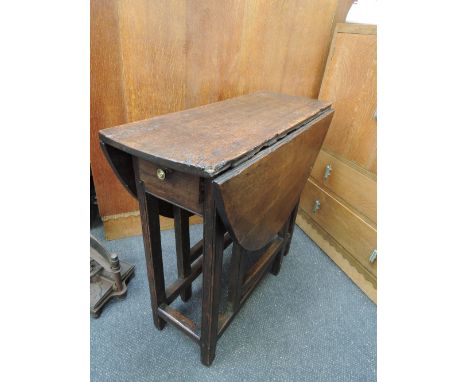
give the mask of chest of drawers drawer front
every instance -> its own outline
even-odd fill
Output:
[[[144,182],[146,191],[160,198],[197,214],[202,214],[203,208],[200,195],[200,178],[196,176],[183,173],[165,168],[154,163],[139,159],[139,177]]]
[[[370,272],[375,276],[376,274],[377,260],[371,263],[368,258],[376,247],[377,231],[354,213],[316,184],[309,179],[304,189],[301,199],[301,208],[315,221],[348,251]]]
[[[341,198],[356,210],[368,218],[375,223],[377,222],[377,210],[376,206],[377,190],[377,182],[373,179],[336,157],[323,150],[321,150],[312,170],[312,176],[317,184],[322,187],[328,189]]]

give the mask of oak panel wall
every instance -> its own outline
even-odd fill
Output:
[[[113,1],[98,0],[91,2],[91,26],[90,57],[91,71],[90,75],[91,105],[91,132],[90,137],[91,163],[100,212],[101,216],[107,216],[138,209],[138,204],[127,192],[114,175],[99,147],[98,131],[103,128],[119,125],[127,122],[127,110],[124,95],[119,33],[119,20],[117,2]]]
[[[105,222],[112,218],[115,232],[115,218],[126,219],[123,224],[133,224],[138,220],[131,218],[139,208],[115,177],[100,151],[97,134],[100,129],[192,107],[260,90],[267,90],[317,98],[335,24],[343,20],[351,4],[352,0],[234,0],[230,1],[208,0],[201,1],[189,0],[158,1],[148,0],[91,0],[91,163],[100,212]],[[126,227],[124,235],[139,233],[139,226],[132,230]]]
[[[338,53],[331,56],[323,82],[319,98],[333,101],[338,111],[335,115],[324,143],[325,148],[354,162],[363,168],[375,174],[377,173],[377,122],[375,118],[377,107],[377,77],[376,73],[377,51],[375,33],[375,28],[370,28],[369,34],[359,33],[337,33],[333,50]]]

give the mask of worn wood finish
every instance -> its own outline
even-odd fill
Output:
[[[313,117],[330,107],[330,103],[305,98],[265,92],[260,92],[243,96],[138,122],[101,130],[99,135],[102,141],[125,152],[138,155],[148,160],[179,171],[206,177],[213,177],[233,165],[236,161],[243,160],[253,155],[263,147],[306,122],[308,118]]]
[[[279,274],[281,267],[284,255],[284,250],[286,246],[286,241],[290,240],[289,239],[289,234],[288,232],[290,216],[288,220],[284,225],[278,234],[278,236],[282,238],[283,240],[282,250],[278,252],[275,259],[273,261],[270,271],[273,275],[277,276]]]
[[[295,206],[287,221],[281,230],[277,235],[283,239],[283,245],[282,249],[274,261],[271,269],[271,273],[278,276],[282,263],[284,255],[285,256],[288,254],[292,237],[294,231],[295,221],[298,209],[299,202],[296,202]]]
[[[313,180],[309,180],[302,195],[301,202],[302,208],[311,215],[316,222],[326,231],[332,236],[340,239],[340,244],[350,252],[372,275],[376,276],[377,260],[372,264],[368,260],[371,253],[376,248],[377,242],[377,233],[374,227],[361,219],[344,205],[339,202],[323,189],[318,186]],[[320,209],[315,213],[313,213],[314,205],[316,200],[320,201]]]
[[[186,112],[199,123],[201,134],[189,149],[196,151],[191,154],[176,146],[170,150],[166,145],[160,154],[148,144],[166,140],[167,146],[171,142],[163,128],[162,140],[157,139],[161,131],[155,124],[152,130],[142,122],[102,131],[101,137],[110,161],[124,183],[131,184],[131,175],[135,178],[136,191],[140,205],[153,315],[156,326],[161,330],[167,321],[200,344],[202,364],[210,365],[214,360],[217,341],[264,275],[271,269],[274,274],[278,274],[282,259],[289,249],[300,192],[318,153],[334,112],[327,103],[291,96],[263,92],[216,104],[214,109],[208,106]],[[165,288],[160,236],[159,215],[169,215],[164,209],[170,208],[174,217],[178,278],[174,283]],[[169,306],[179,295],[184,302],[191,297],[191,284],[203,272],[202,295],[202,317],[200,326]],[[220,313],[220,301],[223,249],[232,242],[234,243],[230,277],[227,310]],[[190,210],[203,216],[203,240],[190,248],[189,225]],[[181,122],[180,113],[165,116],[164,126],[178,126]],[[254,251],[259,251],[260,257],[250,269],[246,270],[244,260]],[[266,108],[276,106],[275,120],[269,117]],[[237,151],[228,149],[223,153],[225,140],[237,147]],[[189,158],[185,164],[175,160],[176,156]],[[133,162],[133,170],[128,169],[128,157]],[[148,153],[154,153],[158,157],[148,160]],[[239,132],[230,123],[235,118]],[[212,161],[209,168],[201,157]],[[174,142],[178,139],[178,131],[174,128]],[[209,125],[212,135],[207,134]]]
[[[187,278],[191,273],[190,250],[189,216],[188,212],[177,206],[174,206],[174,218],[175,232],[176,246],[177,268],[179,278]],[[185,287],[185,288],[181,290],[180,295],[183,302],[188,301],[192,294],[191,284]]]
[[[289,135],[274,145],[264,150],[253,158],[219,177],[215,181],[215,193],[222,218],[232,237],[247,250],[254,251],[261,248],[276,236],[297,202],[308,176],[312,164],[318,154],[334,112],[330,110],[317,119]]]
[[[179,276],[179,278],[169,286],[166,289],[166,293],[167,299],[166,297],[167,305],[171,303],[179,296],[181,296],[181,292],[185,291],[187,288],[191,287],[192,282],[201,274],[202,270],[203,260],[203,256],[199,256],[191,265],[191,273],[187,276],[183,278]]]
[[[165,321],[158,315],[158,307],[162,304],[166,304],[166,298],[163,265],[159,219],[159,201],[153,196],[145,192],[144,185],[138,178],[136,183],[138,196],[139,201],[144,243],[147,270],[147,274],[150,293],[154,324],[160,331],[165,327]]]
[[[190,262],[192,262],[196,260],[202,253],[203,249],[203,239],[202,239],[194,245],[190,250]],[[224,248],[222,249],[226,249],[232,242],[232,239],[229,234],[230,233],[226,233],[224,236]]]
[[[104,128],[185,109],[261,90],[267,90],[317,98],[335,23],[344,21],[351,0],[296,0],[228,1],[206,0],[201,3],[193,1],[113,0],[91,0],[91,162],[101,217],[114,216],[138,210],[138,205],[116,179],[99,148],[98,131]]]
[[[133,197],[137,198],[136,184],[133,159],[131,155],[101,141],[101,148],[114,173],[125,188]],[[171,218],[173,217],[173,213],[172,206],[163,200],[159,204],[159,211],[163,216]],[[144,174],[138,174],[139,178],[144,182],[146,173],[148,172],[148,165],[143,161],[138,165],[139,171]]]
[[[180,292],[188,286],[201,274],[202,270],[202,263],[203,239],[190,248],[190,256],[189,256],[191,267],[191,273],[187,277],[183,278],[179,277],[176,281],[166,288],[166,300],[168,304],[172,303],[180,294]],[[232,242],[232,240],[228,234],[224,234],[224,240],[223,249],[229,246]]]
[[[377,60],[376,26],[361,26],[353,24],[349,27],[339,24],[335,33],[334,41],[331,48],[320,92],[319,98],[332,101],[336,112],[325,141],[324,148],[354,162],[370,172],[377,173],[377,150],[376,146],[377,128],[377,122],[374,117],[377,110],[377,72],[376,68]],[[360,29],[364,29],[362,34]]]
[[[243,298],[256,286],[261,279],[263,275],[267,270],[274,260],[276,256],[281,249],[284,243],[284,239],[280,237],[276,237],[272,242],[252,267],[246,272],[245,277],[245,281],[242,286],[242,292]]]
[[[239,308],[242,295],[242,287],[244,280],[245,267],[245,263],[247,252],[238,244],[234,242],[232,253],[229,274],[228,306],[228,308],[231,313],[237,311]]]
[[[337,156],[322,149],[319,154],[316,160],[311,174],[317,184],[331,191],[358,212],[368,218],[375,226],[377,221],[377,184],[375,176],[359,167],[354,165]],[[331,165],[332,170],[327,179],[324,179],[325,166]]]
[[[285,245],[285,247],[283,251],[283,255],[286,256],[289,252],[291,242],[294,231],[296,218],[298,212],[299,202],[298,202],[295,207],[291,215],[291,217],[289,221],[288,235],[288,239]]]
[[[175,309],[172,308],[168,305],[164,304],[158,308],[158,314],[167,321],[173,324],[176,328],[180,330],[187,335],[197,343],[200,341],[199,329],[195,323]]]
[[[262,280],[262,278],[283,249],[286,243],[284,239],[278,236],[273,242],[269,244],[261,256],[253,266],[248,271],[246,275],[243,275],[245,269],[236,276],[232,276],[230,281],[232,286],[237,289],[235,292],[235,301],[232,300],[228,302],[228,309],[224,314],[220,315],[219,322],[218,338],[220,338],[239,311],[241,307],[252,293],[257,284]],[[233,305],[233,301],[238,308],[236,310],[232,310]],[[244,255],[248,255],[248,253],[244,253]],[[236,300],[240,297],[240,301]],[[231,298],[234,298],[231,293]]]
[[[222,262],[223,250],[223,240],[225,229],[221,220],[217,212],[213,191],[213,185],[211,180],[205,180],[204,224],[203,226],[204,238],[204,248],[202,306],[201,349],[201,360],[203,364],[210,365],[214,360],[218,335],[218,329],[219,309],[221,285]]]
[[[164,166],[152,163],[145,160],[139,159],[140,163],[140,177],[145,182],[147,191],[164,200],[172,204],[178,205],[191,212],[201,215],[203,207],[200,193],[201,181],[198,176],[182,173],[178,171],[170,171]],[[165,180],[160,180],[155,176],[158,169],[164,169],[167,174]],[[169,211],[163,211],[164,216],[170,215]],[[172,207],[169,206],[167,209],[172,211]]]
[[[277,238],[265,248],[263,254],[251,268],[247,270],[245,266],[246,257],[250,254],[238,244],[234,243],[229,272],[228,304],[226,312],[220,315],[219,324],[218,339],[222,335],[252,292],[265,273],[269,269],[272,274],[277,275],[280,270],[283,257],[287,254],[294,229],[296,216],[298,211],[298,202],[288,219],[279,233]]]

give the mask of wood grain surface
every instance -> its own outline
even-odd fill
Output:
[[[231,166],[234,162],[253,154],[271,141],[284,135],[304,122],[330,107],[330,103],[313,100],[309,98],[266,92],[258,92],[253,94],[242,96],[203,106],[102,130],[99,134],[102,141],[119,149],[146,159],[167,165],[171,168],[205,177],[212,177]]]
[[[139,177],[145,184],[146,191],[156,196],[160,199],[167,201],[172,204],[183,208],[194,213],[201,215],[203,210],[202,196],[200,194],[200,178],[196,176],[173,171],[167,175],[163,181],[159,180],[155,175],[159,166],[144,160],[139,159]],[[171,216],[174,214],[163,214],[166,216]]]
[[[375,277],[364,268],[357,261],[353,261],[354,257],[316,223],[313,220],[305,211],[300,208],[297,217],[296,224],[323,250],[346,274],[374,303],[377,303],[377,282]]]
[[[284,0],[258,1],[236,0],[225,2],[206,0],[201,3],[193,1],[109,0],[91,0],[91,162],[101,216],[116,215],[138,209],[137,205],[112,172],[99,148],[98,133],[100,129],[201,105],[261,90],[266,90],[317,98],[334,27],[337,22],[343,21],[351,4],[352,0]]]
[[[377,60],[376,26],[364,26],[364,33],[358,33],[363,26],[340,24],[337,29],[324,76],[319,98],[332,101],[336,112],[323,146],[327,149],[352,161],[375,174],[377,170],[377,121],[374,117],[377,111]]]
[[[330,110],[315,121],[292,133],[274,145],[262,151],[250,160],[215,179],[215,195],[219,211],[225,225],[233,239],[248,251],[254,251],[263,247],[276,236],[297,204],[302,190],[307,179],[312,165],[319,152],[334,112]]]
[[[98,133],[99,129],[127,123],[127,108],[124,93],[123,78],[119,34],[119,17],[116,1],[94,0],[91,3],[91,13],[90,24],[91,28],[90,49],[90,85],[91,110],[90,121],[91,131],[90,135],[91,165],[96,192],[100,215],[104,217],[121,213],[138,210],[138,203],[124,187],[114,174],[100,147]]]
[[[363,172],[361,168],[343,160],[328,152],[322,149],[315,163],[311,174],[317,184],[321,187],[328,189],[334,193],[334,197],[338,197],[358,212],[372,221],[372,225],[376,228],[377,216],[377,181],[367,173]],[[332,170],[327,179],[324,179],[324,172],[327,165],[331,166]]]
[[[314,181],[309,179],[305,187],[301,197],[301,208],[305,211],[327,232],[333,237],[339,239],[339,243],[348,251],[352,254],[357,261],[373,275],[376,276],[377,264],[377,259],[373,264],[368,261],[370,255],[373,250],[377,248],[377,234],[376,229],[360,218],[344,205],[334,198],[325,190],[319,187]],[[320,209],[315,213],[312,212],[317,199],[320,203]]]
[[[319,97],[333,101],[335,116],[331,124],[324,143],[302,195],[298,220],[300,226],[375,303],[376,299],[377,271],[377,260],[369,263],[369,257],[377,244],[377,163],[376,159],[377,147],[377,103],[376,80],[377,76],[376,57],[376,37],[377,29],[375,25],[338,23],[335,32]],[[326,165],[331,165],[331,173],[324,179]]]

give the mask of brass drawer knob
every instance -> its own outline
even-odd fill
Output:
[[[317,213],[320,208],[321,205],[319,200],[316,200],[314,204],[313,210],[312,211],[313,213]]]
[[[328,178],[331,174],[332,168],[331,164],[327,164],[325,167],[325,169],[323,179],[325,180],[329,179]]]
[[[162,181],[166,179],[166,171],[162,169],[158,168],[156,172],[157,178]]]

